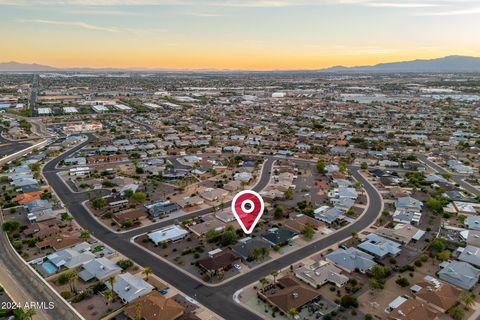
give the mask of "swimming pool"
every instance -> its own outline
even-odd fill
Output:
[[[56,266],[49,262],[45,262],[41,265],[44,271],[49,275],[55,274],[57,271],[58,270]]]

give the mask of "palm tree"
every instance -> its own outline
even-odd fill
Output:
[[[279,274],[280,273],[276,270],[274,270],[271,272],[271,276],[272,274],[274,285],[276,282],[276,278]]]
[[[146,277],[146,279],[148,282],[149,274],[153,273],[152,272],[152,268],[147,266],[147,268],[146,266],[142,272]]]
[[[113,291],[111,290],[106,290],[103,294],[103,296],[105,300],[107,305],[109,304],[109,303],[113,298]]]
[[[473,294],[469,293],[468,294],[464,294],[461,298],[461,300],[467,309],[468,309],[475,304],[475,296]]]
[[[288,310],[289,315],[293,318],[295,318],[295,315],[296,317],[299,313],[297,309],[298,308],[293,308],[293,307]]]
[[[77,271],[73,270],[71,270],[68,274],[68,280],[70,287],[71,292],[73,293],[75,292],[76,294],[76,288],[75,284],[77,279],[78,279],[78,275]]]
[[[112,291],[112,299],[116,298],[115,297],[115,293],[113,289],[114,284],[116,280],[115,277],[116,276],[111,276],[106,280],[109,282],[111,291]]]
[[[262,292],[264,292],[265,286],[267,283],[268,285],[268,281],[266,277],[263,277],[259,279],[259,281],[262,286]]]

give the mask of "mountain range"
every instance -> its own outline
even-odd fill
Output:
[[[445,73],[468,72],[480,72],[480,57],[453,55],[434,59],[421,59],[415,60],[375,64],[377,65],[348,67],[342,66],[335,66],[323,69],[313,70],[291,70],[296,71],[331,73],[368,73],[372,72],[377,73]],[[146,72],[175,71],[195,71],[200,72],[204,71],[213,72],[233,72],[236,70],[224,70],[210,69],[194,70],[159,69],[105,68],[58,68],[46,65],[36,64],[28,64],[11,61],[11,62],[0,63],[0,72],[96,72],[133,72],[142,71]]]

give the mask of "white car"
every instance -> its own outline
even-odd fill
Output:
[[[240,268],[242,267],[238,264],[234,264],[233,267],[238,270],[242,269]]]

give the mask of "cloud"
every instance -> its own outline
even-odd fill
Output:
[[[226,15],[222,14],[213,13],[203,12],[184,12],[180,14],[187,16],[200,17],[223,17]]]
[[[24,20],[18,20],[21,22],[40,24],[55,25],[71,26],[76,27],[83,29],[96,31],[113,32],[119,32],[120,30],[116,27],[104,27],[90,24],[83,22],[77,22],[63,21],[53,20],[31,19],[28,19]]]
[[[480,14],[480,7],[472,7],[474,8],[469,8],[458,10],[439,11],[437,12],[423,12],[415,13],[412,15],[417,16],[452,16],[465,15],[469,15]]]
[[[394,3],[376,2],[373,2],[369,3],[365,3],[365,5],[370,7],[385,8],[419,8],[438,7],[444,6],[447,4],[433,3]]]

